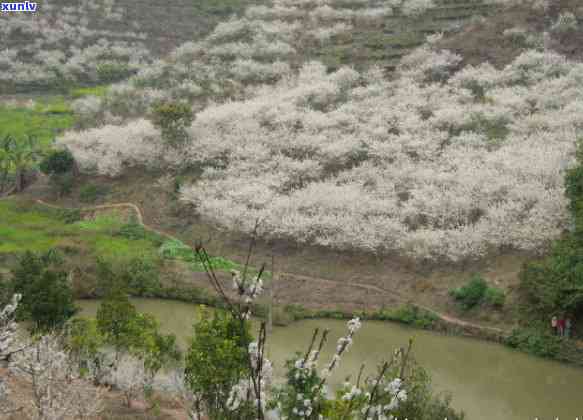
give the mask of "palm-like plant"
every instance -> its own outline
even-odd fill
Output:
[[[25,184],[25,174],[27,170],[34,167],[43,154],[39,141],[36,137],[29,135],[24,139],[18,139],[10,135],[6,135],[0,142],[0,173],[2,176],[3,187],[10,172],[14,172],[15,180],[15,188],[16,192],[23,191]]]
[[[9,158],[7,142],[8,144],[8,136],[4,138],[0,138],[0,193],[4,192],[8,182],[8,177],[11,170],[11,162]]]

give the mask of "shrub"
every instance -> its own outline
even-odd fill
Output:
[[[105,195],[109,192],[109,187],[93,184],[88,185],[84,186],[80,189],[79,196],[79,201],[86,203],[94,203],[100,198]]]
[[[179,102],[162,102],[157,104],[152,108],[151,115],[151,120],[154,126],[161,130],[163,138],[168,145],[175,146],[182,144],[187,141],[188,137],[186,129],[192,122],[194,118],[191,106],[185,103]]]
[[[50,180],[51,184],[57,195],[59,197],[65,196],[70,194],[73,188],[76,179],[74,175],[70,173],[63,173],[61,174],[55,174],[51,175]]]
[[[458,302],[460,303],[463,308],[467,310],[472,308],[481,303],[488,287],[484,279],[478,274],[476,274],[469,280],[467,284],[459,288],[454,289],[450,291],[450,295]]]
[[[60,175],[69,172],[74,168],[75,162],[74,158],[70,151],[66,149],[59,150],[54,150],[47,155],[40,163],[40,170],[44,173],[48,175]]]
[[[57,252],[51,250],[45,254],[39,255],[27,252],[20,258],[18,266],[12,271],[12,279],[10,283],[11,292],[23,294],[23,298],[17,312],[19,318],[32,321],[36,329],[47,330],[60,327],[78,311],[74,303],[72,288],[67,278],[67,274],[63,269],[63,260]]]
[[[116,261],[100,258],[97,261],[98,283],[96,293],[101,296],[105,295],[110,291],[116,289],[122,290],[134,296],[145,297],[152,297],[159,296],[161,288],[160,279],[159,280],[160,273],[158,268],[157,261],[146,256],[142,256],[124,260]]]
[[[500,289],[492,287],[488,287],[485,292],[484,297],[484,302],[492,306],[497,307],[501,307],[504,305],[506,297],[504,291]]]
[[[82,220],[81,212],[80,209],[60,209],[58,212],[58,218],[68,224],[70,224],[78,222]]]
[[[463,309],[467,310],[471,309],[480,304],[487,304],[496,307],[503,307],[505,300],[505,294],[503,290],[493,287],[489,287],[484,279],[478,274],[473,275],[467,283],[467,284],[459,288],[453,289],[450,291],[450,295],[461,305]]]
[[[236,418],[223,415],[228,411],[226,406],[232,389],[249,371],[247,355],[247,349],[253,338],[250,332],[250,326],[247,322],[243,325],[229,313],[217,311],[212,316],[208,313],[203,311],[200,315],[200,320],[194,324],[194,335],[185,358],[185,380],[190,390],[200,398],[201,402],[208,411],[208,417],[212,419],[221,418]]]
[[[548,333],[541,332],[541,330],[536,328],[521,328],[513,330],[510,336],[504,342],[511,347],[515,348],[540,357],[555,358],[560,350],[562,341],[560,337],[552,335]]]
[[[521,310],[527,319],[548,322],[552,315],[561,312],[578,313],[583,306],[583,243],[581,239],[581,232],[583,220],[583,143],[579,142],[576,154],[577,165],[567,171],[565,178],[565,194],[569,200],[569,206],[575,229],[553,244],[550,254],[544,260],[528,262],[524,265],[520,274],[521,290],[527,301]]]
[[[107,83],[119,81],[131,75],[131,71],[128,65],[124,63],[102,63],[97,65],[96,69],[97,75],[99,82]]]
[[[432,327],[435,322],[439,319],[435,314],[421,309],[411,304],[405,304],[392,311],[388,311],[383,309],[371,316],[372,319],[388,320],[403,323],[421,328],[428,329]]]
[[[131,221],[131,222],[124,225],[119,229],[118,235],[128,239],[134,240],[145,239],[147,236],[147,232],[143,226],[135,221]]]

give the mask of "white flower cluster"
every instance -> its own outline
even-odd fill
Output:
[[[15,313],[22,296],[19,294],[15,294],[12,298],[11,302],[0,311],[0,361],[4,361],[10,353],[16,341],[17,333],[17,325],[15,321]]]
[[[0,362],[4,362],[11,353],[17,338],[17,325],[14,319],[16,310],[21,299],[21,294],[15,294],[12,298],[11,302],[0,311]],[[7,400],[10,391],[4,381],[4,378],[0,378],[0,414],[4,414],[5,410],[9,410],[10,406]]]
[[[303,394],[299,393],[296,398],[297,402],[296,401],[296,406],[292,408],[292,413],[296,415],[297,417],[302,418],[310,418],[313,411],[312,401],[310,399],[304,398]]]
[[[460,69],[461,56],[424,46],[403,59],[394,80],[384,80],[377,70],[362,74],[348,68],[329,74],[321,63],[305,63],[295,76],[283,61],[268,62],[246,57],[223,58],[219,66],[204,61],[205,47],[241,43],[247,45],[273,37],[297,50],[296,34],[304,27],[299,23],[279,19],[257,22],[252,14],[225,24],[205,42],[185,44],[164,62],[142,71],[129,83],[116,88],[102,103],[77,103],[77,109],[88,114],[105,105],[114,114],[132,114],[132,108],[142,111],[156,98],[173,95],[178,86],[188,86],[193,95],[203,92],[239,92],[239,99],[206,106],[188,130],[193,142],[178,153],[163,150],[153,139],[160,135],[144,119],[116,128],[110,114],[109,124],[99,129],[67,133],[59,142],[68,146],[85,169],[117,176],[126,166],[177,167],[191,163],[208,166],[198,182],[181,188],[181,200],[195,204],[198,212],[208,220],[235,230],[251,231],[257,218],[262,220],[262,234],[343,249],[355,248],[378,253],[397,252],[414,258],[457,260],[480,257],[503,248],[541,251],[569,225],[563,188],[563,172],[573,161],[574,141],[583,131],[583,95],[578,87],[583,79],[583,65],[553,53],[528,50],[501,71],[488,64]],[[277,7],[295,7],[301,14],[329,4],[314,1],[301,3],[279,2]],[[261,85],[261,78],[252,78],[258,71],[275,84]],[[240,80],[251,80],[258,85],[243,89]],[[240,69],[239,79],[229,72]]]
[[[112,6],[108,0],[82,0],[77,7],[54,8],[49,3],[43,4],[43,13],[27,14],[15,14],[8,19],[3,19],[3,23],[0,27],[0,36],[6,44],[13,47],[0,52],[0,89],[47,87],[63,81],[82,82],[95,82],[101,80],[108,75],[99,72],[116,70],[128,75],[148,61],[148,53],[143,44],[143,35],[125,31],[115,31],[108,29],[100,29],[95,25],[96,21],[105,22],[118,20],[125,14],[123,10]]]
[[[417,16],[422,14],[429,9],[436,7],[434,0],[403,0],[401,4],[401,10],[404,15],[409,16]]]
[[[335,352],[331,360],[327,366],[321,371],[321,378],[328,378],[339,364],[341,360],[341,356],[348,350],[352,343],[352,338],[355,333],[361,328],[361,324],[360,319],[357,317],[352,319],[347,323],[348,333],[347,335],[339,338],[337,344]]]
[[[126,354],[122,356],[120,360],[115,364],[114,368],[110,369],[106,378],[104,378],[106,382],[110,383],[122,391],[128,402],[142,395],[144,388],[149,382],[149,378],[144,365],[144,360]]]
[[[70,358],[63,348],[59,336],[46,335],[30,345],[25,346],[23,350],[15,354],[10,369],[17,375],[23,375],[27,377],[33,388],[33,405],[25,407],[25,411],[33,418],[48,419],[58,419],[76,417],[88,418],[96,415],[103,409],[102,400],[103,389],[94,387],[89,383],[87,378],[81,379],[76,370],[72,366]]]
[[[150,122],[143,120],[137,120],[125,126],[108,125],[98,129],[92,129],[81,131],[70,131],[57,140],[59,144],[68,148],[75,156],[80,168],[85,171],[112,176],[120,174],[123,168],[135,165],[144,165],[154,168],[161,164],[166,166],[164,156],[171,157],[163,149],[160,141],[155,141],[160,135]],[[175,159],[176,155],[170,158]]]
[[[263,291],[263,281],[260,277],[256,277],[252,279],[248,280],[242,279],[241,274],[238,270],[231,270],[233,284],[232,285],[233,290],[235,290],[240,298],[244,299],[244,303],[252,303]]]
[[[268,399],[268,391],[273,379],[273,368],[271,363],[266,357],[261,358],[257,342],[251,342],[248,349],[252,368],[258,380],[258,385],[260,389],[260,396],[256,395],[255,386],[251,377],[244,378],[238,383],[232,387],[226,404],[229,409],[233,411],[237,410],[243,404],[250,404],[257,409],[258,405],[262,412],[265,412]]]
[[[583,67],[550,53],[527,51],[501,72],[486,64],[454,73],[460,57],[450,54],[441,55],[424,47],[402,62],[399,79],[389,83],[367,75],[340,79],[340,73],[326,74],[325,69],[314,64],[305,65],[296,80],[287,80],[272,88],[259,89],[252,99],[208,108],[199,114],[190,131],[203,162],[228,158],[227,168],[207,170],[200,181],[182,189],[182,199],[198,204],[198,211],[211,220],[235,229],[252,230],[252,221],[260,216],[266,234],[293,238],[298,241],[342,248],[355,247],[379,252],[400,251],[417,258],[457,260],[480,256],[504,246],[531,251],[545,245],[567,226],[568,215],[563,190],[563,172],[572,161],[574,143],[582,128],[579,107],[583,98],[577,87]]]
[[[561,12],[557,19],[553,24],[550,30],[555,33],[565,33],[577,30],[578,26],[578,22],[576,16],[572,12],[569,11],[565,12]]]
[[[364,395],[368,402],[360,410],[361,415],[366,416],[366,420],[390,420],[395,419],[394,415],[401,402],[407,401],[407,392],[403,386],[403,381],[398,377],[389,381],[384,377],[377,379],[368,379],[369,389],[376,388],[375,401],[371,401],[371,392],[362,389],[348,382],[343,385],[344,391],[341,400],[349,402]]]
[[[198,42],[188,42],[175,49],[167,59],[157,61],[141,67],[137,75],[130,80],[125,94],[130,100],[110,92],[105,100],[85,107],[80,108],[85,128],[92,120],[94,126],[104,122],[106,111],[127,119],[142,116],[146,110],[144,101],[132,98],[149,96],[140,92],[147,88],[164,91],[167,97],[175,99],[186,99],[191,102],[204,102],[206,98],[222,100],[226,98],[241,98],[245,93],[245,86],[267,83],[274,83],[291,75],[295,67],[304,60],[305,55],[322,48],[339,37],[349,38],[355,25],[383,24],[385,18],[399,10],[408,15],[420,14],[433,5],[433,0],[401,0],[385,1],[375,5],[361,0],[341,1],[296,0],[292,1],[275,1],[272,6],[251,6],[247,8],[243,17],[230,19],[217,25],[211,34]],[[79,72],[86,71],[85,66],[79,66]]]

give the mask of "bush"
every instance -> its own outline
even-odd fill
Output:
[[[194,118],[192,109],[190,105],[182,102],[162,102],[153,106],[151,113],[151,120],[153,125],[160,129],[162,133],[162,137],[166,143],[172,146],[177,146],[184,143],[188,140],[188,135],[186,129],[192,122]]]
[[[484,295],[484,301],[485,303],[495,307],[501,307],[504,305],[506,297],[504,291],[498,288],[488,287]]]
[[[200,398],[201,402],[208,411],[208,418],[214,419],[223,418],[236,418],[223,415],[227,412],[226,403],[232,389],[249,371],[247,352],[249,345],[253,340],[249,323],[242,324],[229,313],[216,310],[212,316],[207,311],[202,311],[199,319],[194,325],[194,333],[185,358],[185,381],[189,389]],[[251,418],[245,416],[239,418]]]
[[[106,83],[114,82],[119,81],[126,78],[130,76],[131,72],[129,66],[123,63],[102,63],[97,65],[96,69],[97,75],[99,82]]]
[[[118,233],[118,235],[123,237],[127,239],[134,240],[145,239],[147,236],[147,232],[144,227],[140,224],[134,221],[126,224],[121,227]]]
[[[69,173],[64,173],[62,174],[54,174],[50,176],[50,181],[54,190],[58,197],[69,195],[72,191],[73,187],[75,183],[75,178],[73,174]]]
[[[123,290],[133,296],[144,297],[158,297],[160,294],[161,286],[159,277],[160,273],[156,260],[143,256],[121,261],[112,261],[101,258],[97,260],[97,265],[98,283],[96,291],[98,296],[104,296],[110,291],[116,289]]]
[[[33,321],[35,329],[44,331],[60,327],[79,310],[75,305],[71,286],[68,280],[67,272],[63,270],[63,261],[58,252],[51,250],[45,254],[39,255],[27,251],[20,259],[18,265],[12,272],[12,278],[9,285],[11,293],[21,293],[23,297],[17,312],[19,319]]]
[[[481,303],[488,287],[486,282],[480,275],[476,274],[469,280],[467,284],[459,288],[454,289],[450,291],[450,295],[458,302],[459,302],[464,309],[468,310]]]
[[[105,195],[109,192],[109,188],[104,186],[91,184],[84,186],[80,189],[79,196],[79,201],[86,203],[93,203],[97,201],[101,197]]]
[[[75,162],[74,158],[70,151],[66,149],[61,150],[55,150],[51,152],[41,161],[40,166],[40,170],[44,173],[48,175],[60,175],[69,172],[74,168]]]
[[[561,337],[556,336],[543,332],[539,329],[533,327],[524,329],[521,328],[513,330],[510,336],[505,339],[505,343],[511,347],[515,348],[540,357],[552,358],[556,358],[560,351],[562,341]]]
[[[435,322],[439,319],[436,315],[410,304],[406,304],[401,306],[395,310],[392,311],[382,310],[370,317],[373,319],[387,320],[404,323],[408,325],[412,325],[421,328],[428,329],[432,327]]]
[[[81,213],[80,209],[59,209],[57,215],[58,218],[67,224],[70,224],[78,222],[82,220]]]

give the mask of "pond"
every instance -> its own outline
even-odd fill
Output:
[[[340,384],[348,374],[356,375],[363,360],[372,372],[376,364],[389,357],[392,350],[400,346],[405,346],[410,338],[414,339],[414,353],[416,358],[432,375],[435,388],[440,391],[451,391],[454,397],[452,405],[465,411],[469,420],[512,420],[555,419],[568,420],[583,419],[583,369],[533,357],[496,344],[477,340],[446,336],[431,332],[412,329],[389,322],[366,321],[355,336],[354,344],[345,355],[339,368],[331,378],[331,385]],[[305,351],[315,327],[330,328],[329,342],[321,360],[329,360],[337,338],[346,333],[346,322],[326,319],[300,321],[285,327],[275,327],[268,339],[268,355],[278,372],[283,372],[283,361],[295,351]],[[192,325],[196,310],[196,305],[179,302],[154,299],[131,299],[139,311],[152,314],[159,320],[164,331],[174,333],[183,347],[192,334]],[[78,301],[82,309],[82,315],[95,316],[99,301]]]

